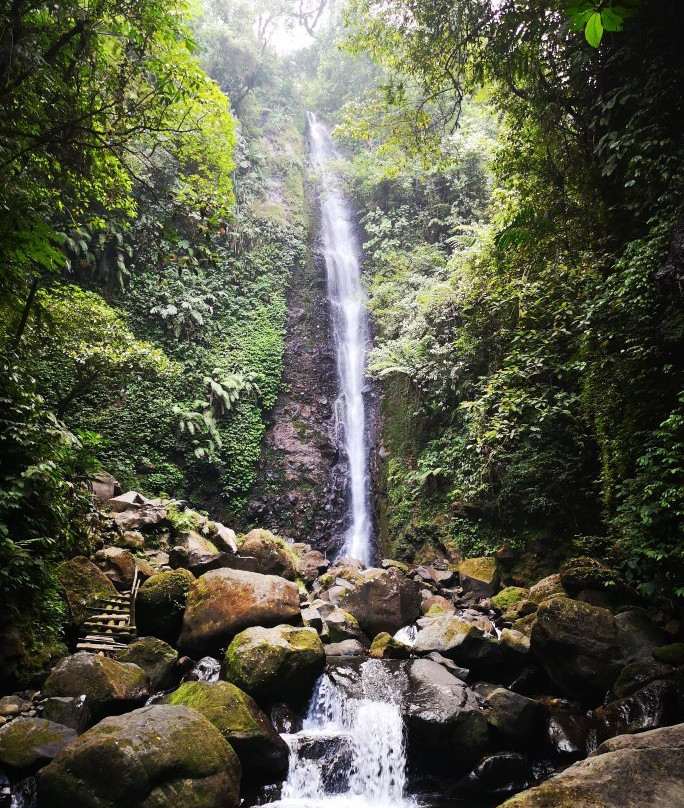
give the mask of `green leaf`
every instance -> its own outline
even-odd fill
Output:
[[[601,13],[601,19],[604,30],[612,32],[621,31],[623,28],[623,19],[614,9],[606,8]]]
[[[593,47],[598,47],[601,41],[603,33],[603,27],[600,13],[595,12],[591,16],[588,21],[585,28],[585,37],[588,43]]]

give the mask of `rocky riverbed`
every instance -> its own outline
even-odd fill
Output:
[[[129,588],[136,574],[143,579],[135,613],[138,638],[111,658],[82,651],[65,656],[30,689],[12,691],[12,660],[3,660],[5,697],[0,698],[0,806],[38,805],[42,808],[158,808],[169,806],[226,808],[277,799],[288,772],[289,742],[303,728],[310,699],[322,677],[342,700],[359,700],[371,666],[392,696],[374,693],[374,705],[389,698],[401,719],[399,734],[406,746],[401,790],[430,804],[450,799],[469,806],[506,804],[507,808],[675,806],[684,804],[684,648],[679,622],[669,613],[648,608],[614,572],[595,559],[579,558],[529,588],[505,586],[496,558],[467,559],[459,565],[409,566],[387,559],[370,569],[352,558],[332,561],[308,544],[287,542],[262,529],[239,537],[226,527],[170,502],[146,500],[133,492],[118,497],[102,483],[107,538],[92,556],[68,560],[60,571],[74,642],[96,600]],[[350,770],[340,736],[320,734],[298,740],[296,760],[324,760],[332,795]]]

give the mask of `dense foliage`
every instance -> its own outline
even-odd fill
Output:
[[[682,328],[680,219],[682,199],[682,64],[677,52],[684,18],[676,2],[656,12],[651,3],[622,5],[620,25],[605,25],[601,43],[578,35],[588,9],[554,7],[545,2],[377,3],[361,0],[352,4],[350,46],[372,54],[387,72],[370,105],[355,104],[345,131],[372,141],[372,149],[356,158],[356,186],[363,204],[373,306],[380,332],[372,364],[383,381],[386,415],[388,520],[394,545],[408,556],[434,546],[477,552],[542,540],[550,552],[588,546],[614,555],[646,591],[682,585]],[[463,100],[475,91],[497,121],[496,148],[481,140],[473,145],[478,163],[454,149],[450,128],[460,115],[465,142],[474,116]],[[375,179],[366,166],[382,166],[392,154],[389,170]],[[489,201],[483,192],[488,176],[493,181]]]

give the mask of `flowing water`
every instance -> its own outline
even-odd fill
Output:
[[[392,676],[380,661],[368,660],[360,667],[360,678],[355,687],[356,697],[351,698],[327,673],[321,678],[313,695],[302,732],[285,736],[291,749],[289,773],[283,788],[279,808],[392,808],[409,805],[404,796],[406,763],[403,726],[395,683]]]
[[[369,489],[369,449],[366,431],[366,414],[363,394],[367,331],[367,315],[365,295],[360,279],[361,268],[360,251],[348,203],[341,191],[330,163],[338,158],[329,132],[313,113],[308,113],[312,164],[320,172],[321,236],[325,261],[340,393],[336,407],[342,448],[348,462],[348,508],[346,533],[342,552],[370,565],[372,552],[372,537]]]

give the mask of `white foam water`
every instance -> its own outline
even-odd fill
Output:
[[[369,449],[366,431],[365,403],[363,395],[366,354],[367,324],[366,298],[360,279],[361,269],[360,248],[353,226],[351,212],[329,163],[340,158],[334,148],[330,133],[312,112],[308,112],[311,162],[320,173],[321,237],[327,273],[328,293],[331,310],[340,394],[336,406],[342,446],[348,462],[348,502],[347,529],[341,555],[352,556],[367,565],[371,564],[371,516],[369,492]]]
[[[288,778],[283,786],[281,800],[273,805],[283,808],[404,808],[413,804],[404,798],[406,764],[404,730],[395,684],[391,675],[379,660],[367,660],[361,667],[357,698],[351,698],[326,674],[321,678],[313,695],[302,731],[285,737],[291,749]]]

